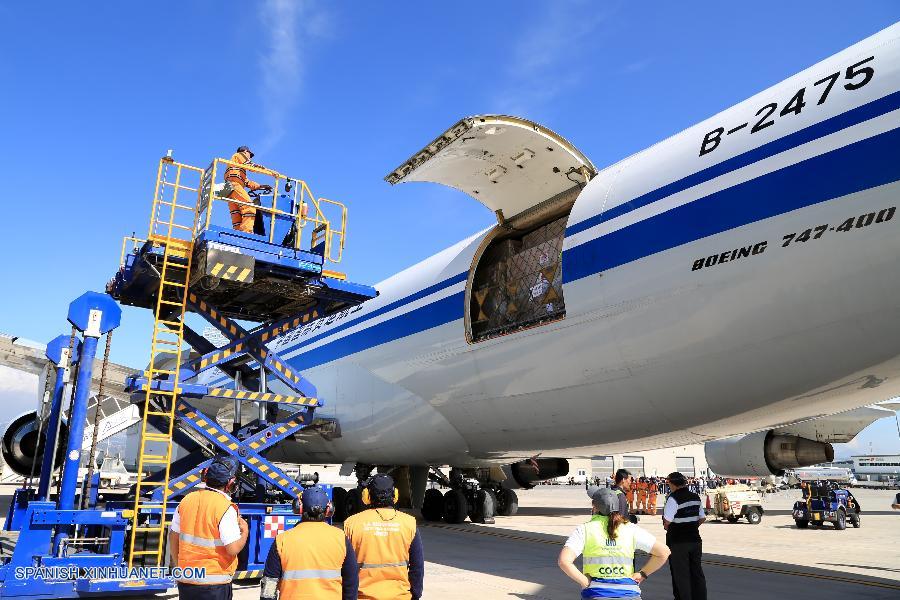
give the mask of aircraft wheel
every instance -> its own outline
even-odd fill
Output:
[[[353,488],[355,489],[348,490],[343,502],[344,508],[344,517],[347,518],[362,511],[365,507],[362,501],[362,491],[358,488]]]
[[[444,494],[437,489],[431,488],[426,490],[423,503],[422,511],[423,517],[426,521],[435,522],[441,521],[444,511]]]
[[[443,512],[444,520],[448,523],[455,524],[459,524],[464,522],[467,516],[467,502],[466,497],[463,491],[450,489],[443,496],[443,500],[444,508]]]
[[[334,487],[332,491],[333,496],[332,501],[334,508],[334,514],[331,520],[338,522],[343,522],[347,516],[345,503],[348,492],[345,488],[339,487]]]
[[[475,499],[475,504],[471,519],[474,523],[490,524],[494,523],[495,507],[495,498],[493,494],[490,490],[480,489],[476,492]]]
[[[516,514],[518,509],[518,498],[515,491],[507,489],[501,487],[497,493],[497,498],[496,513],[501,516],[512,516]]]

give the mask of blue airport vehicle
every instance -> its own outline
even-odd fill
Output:
[[[36,487],[30,480],[14,494],[0,540],[0,598],[71,598],[142,595],[164,592],[175,585],[174,574],[166,566],[167,527],[180,499],[202,481],[203,471],[217,455],[231,456],[241,464],[235,500],[240,516],[248,522],[249,540],[239,557],[235,579],[259,578],[275,535],[295,526],[302,518],[291,509],[304,488],[317,483],[318,475],[292,476],[265,457],[273,446],[311,425],[329,421],[313,415],[324,403],[313,384],[268,346],[274,338],[355,307],[378,294],[371,286],[349,282],[344,274],[327,268],[341,259],[347,213],[341,204],[313,196],[306,183],[251,164],[243,167],[272,179],[268,195],[256,194],[253,199],[257,217],[253,232],[236,231],[213,223],[235,202],[216,180],[231,163],[217,158],[205,170],[176,162],[169,155],[160,160],[147,239],[126,238],[118,270],[106,286],[107,294],[88,292],[71,303],[68,316],[74,332],[48,343],[47,357],[57,369],[52,397],[39,421],[38,446],[42,458]],[[91,473],[79,483],[79,468],[86,458],[93,465],[96,443],[92,443],[89,456],[83,451],[92,373],[100,338],[107,336],[103,365],[108,361],[110,333],[121,324],[121,304],[150,309],[154,318],[149,366],[127,378],[126,387],[142,414],[136,481],[127,500],[106,500],[99,492],[99,473]],[[230,431],[191,403],[201,399],[233,403],[235,418]],[[189,312],[201,316],[225,341],[217,345],[185,323]],[[232,377],[233,385],[211,386],[213,368]],[[242,420],[242,407],[250,401],[261,407],[256,418]],[[51,485],[56,468],[61,470],[60,485],[54,494]],[[274,380],[282,384],[276,392],[268,386]],[[327,207],[335,208],[337,216],[329,217]],[[331,498],[333,486],[323,485]]]
[[[846,529],[848,522],[855,528],[859,528],[861,524],[860,517],[861,510],[858,502],[850,491],[836,487],[833,483],[826,481],[807,483],[804,491],[805,499],[795,502],[792,513],[796,526],[802,529],[807,528],[811,525],[817,527],[825,523],[833,523],[835,529],[840,530]]]

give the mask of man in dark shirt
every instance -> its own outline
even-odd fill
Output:
[[[618,469],[615,474],[614,483],[611,490],[615,492],[618,498],[619,504],[619,511],[621,515],[633,523],[637,523],[637,517],[630,514],[627,496],[633,482],[633,478],[631,473],[625,469]]]
[[[356,600],[358,596],[358,564],[354,549],[341,530],[328,524],[326,520],[333,512],[333,507],[325,490],[318,486],[306,489],[294,504],[294,511],[302,515],[302,521],[292,529],[278,535],[268,554],[261,583],[261,600],[275,600],[277,589],[280,600],[291,600],[305,598],[328,598],[336,600]]]
[[[672,472],[667,478],[671,491],[664,508],[663,523],[666,533],[666,543],[671,551],[670,566],[675,600],[706,600],[707,596],[705,577],[701,566],[702,550],[702,540],[699,533],[699,526],[705,522],[705,515],[700,497],[687,488],[689,482],[681,472]]]

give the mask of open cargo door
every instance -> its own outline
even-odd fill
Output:
[[[569,142],[555,133],[531,121],[511,116],[485,115],[464,118],[384,178],[390,184],[412,181],[433,182],[453,187],[473,197],[494,212],[502,211],[502,217],[509,219],[571,188],[582,185],[597,173],[593,164]]]

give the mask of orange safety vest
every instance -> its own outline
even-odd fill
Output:
[[[247,188],[254,189],[259,187],[255,182],[251,181],[247,178],[247,173],[246,169],[231,165],[225,169],[224,179],[231,183],[240,185]],[[229,161],[234,163],[245,164],[249,160],[241,153],[234,153]]]
[[[408,575],[409,549],[416,533],[416,518],[390,508],[369,509],[347,518],[344,524],[345,533],[355,551],[359,565],[359,600],[409,600],[411,596],[411,588]]]
[[[279,584],[280,600],[319,599],[340,599],[342,595],[342,582],[341,571],[346,555],[346,538],[341,530],[323,522],[302,522],[292,529],[278,535],[275,542],[282,565],[282,576]]]
[[[190,493],[182,500],[177,508],[180,520],[179,547],[177,562],[179,568],[205,568],[205,578],[187,579],[178,580],[184,583],[203,585],[214,585],[230,583],[237,567],[238,559],[228,554],[219,535],[219,524],[229,508],[233,506],[229,498],[219,491],[208,489],[200,489]]]

